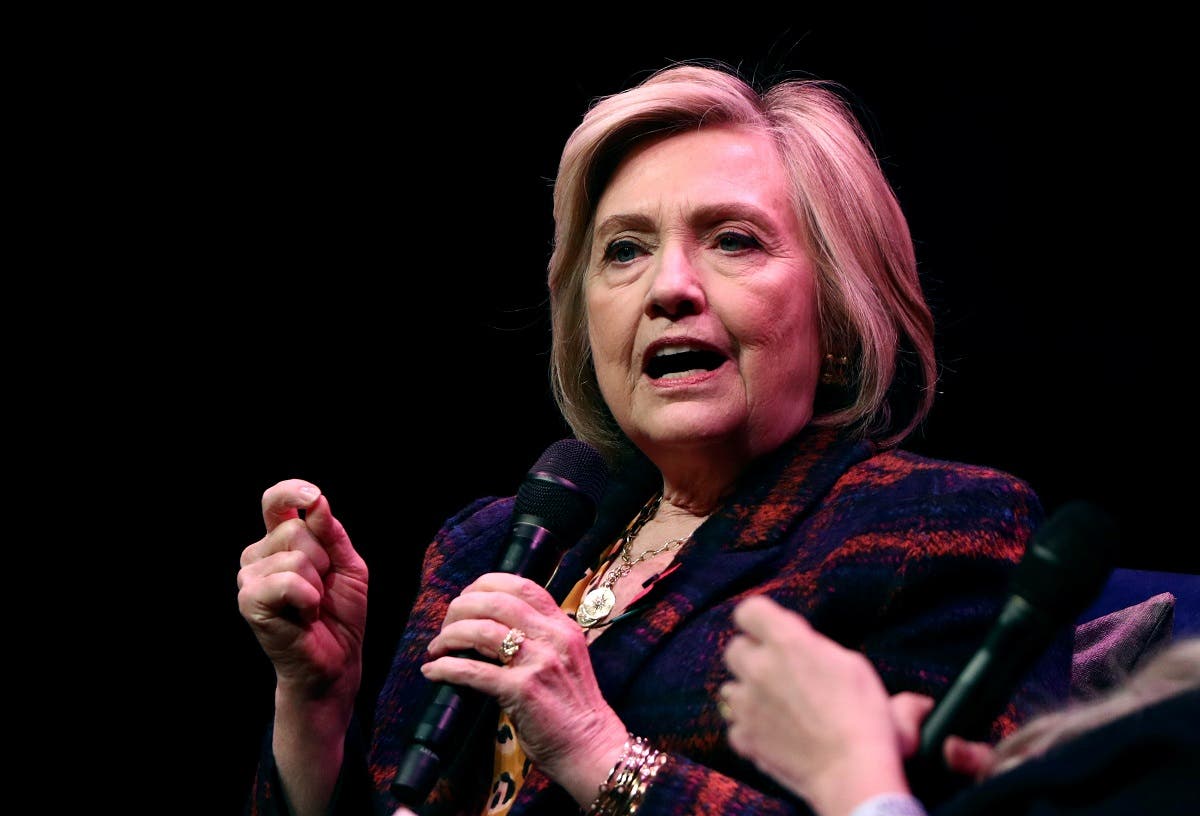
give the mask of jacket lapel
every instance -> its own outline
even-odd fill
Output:
[[[751,469],[727,502],[699,527],[679,563],[679,568],[662,578],[644,600],[648,604],[641,614],[615,622],[610,630],[589,647],[598,682],[606,699],[615,703],[622,698],[625,688],[665,637],[681,628],[690,617],[714,603],[760,584],[779,558],[782,549],[796,544],[788,535],[811,511],[814,505],[848,468],[875,453],[872,443],[841,438],[836,432],[825,429],[808,430]]]

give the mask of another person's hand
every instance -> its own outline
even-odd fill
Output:
[[[943,746],[943,756],[948,768],[954,772],[969,776],[978,782],[993,773],[995,762],[995,748],[988,743],[966,740],[960,737],[951,735],[947,737]]]
[[[318,488],[302,480],[292,479],[279,482],[265,491],[261,503],[267,535],[244,549],[238,575],[239,609],[274,666],[280,691],[311,699],[329,697],[352,701],[361,680],[361,655],[367,607],[368,569]]]
[[[915,754],[920,741],[920,727],[933,708],[935,702],[929,696],[908,692],[900,692],[891,698],[892,719],[900,741],[902,757],[907,760]],[[948,770],[974,779],[978,781],[992,773],[995,762],[993,745],[983,742],[971,741],[952,735],[947,737],[942,747],[943,757]]]
[[[466,685],[494,697],[513,722],[520,745],[528,758],[582,803],[590,802],[615,761],[628,735],[622,721],[603,698],[596,682],[583,630],[567,616],[544,588],[526,578],[506,573],[488,573],[475,580],[449,605],[442,629],[428,647],[433,660],[421,667],[428,680]],[[487,658],[501,659],[499,647],[512,628],[525,635],[513,654],[502,664],[454,656],[457,651],[473,650]]]
[[[734,622],[743,631],[728,643],[723,657],[735,679],[721,686],[721,705],[728,721],[728,738],[732,747],[764,772],[805,800],[822,816],[846,815],[859,803],[877,794],[909,792],[902,759],[917,747],[919,722],[931,708],[930,700],[915,694],[891,698],[865,655],[845,648],[815,631],[805,619],[764,596],[754,596],[735,607]]]

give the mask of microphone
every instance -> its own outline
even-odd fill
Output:
[[[1118,548],[1116,525],[1104,510],[1089,502],[1077,500],[1063,505],[1036,530],[1010,581],[1010,594],[988,636],[923,723],[915,762],[919,770],[945,769],[940,747],[947,736],[953,734],[970,738],[982,732],[1000,712],[1020,680],[1053,641],[1063,625],[1069,625],[1097,597],[1115,566]]]
[[[549,446],[526,475],[517,493],[510,529],[493,571],[517,574],[541,584],[547,583],[561,554],[575,543],[594,522],[597,507],[608,483],[608,469],[598,450],[577,439],[562,439]],[[423,803],[436,783],[447,760],[457,750],[479,714],[487,698],[473,689],[443,682],[433,686],[424,714],[419,718],[391,786],[392,793],[406,806],[414,807]],[[457,655],[483,660],[477,652],[469,651]]]

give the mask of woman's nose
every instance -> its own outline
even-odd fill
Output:
[[[700,269],[684,247],[670,246],[664,248],[656,259],[646,299],[646,314],[651,317],[667,317],[673,319],[700,312],[705,308],[706,300]]]

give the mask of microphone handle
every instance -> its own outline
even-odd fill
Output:
[[[562,553],[561,543],[553,533],[540,525],[536,516],[521,514],[514,519],[506,547],[493,571],[520,575],[541,584],[548,580],[555,565],[554,558]]]
[[[969,739],[986,739],[985,729],[1002,710],[1020,679],[1053,640],[1056,630],[1051,619],[1020,596],[1015,594],[1009,599],[984,643],[965,666],[943,698],[939,701],[922,726],[917,756],[923,763],[942,764],[941,746],[947,736],[954,734]]]
[[[424,803],[439,778],[448,758],[460,747],[483,711],[488,698],[484,694],[468,687],[446,683],[436,683],[432,688],[421,719],[414,731],[391,786],[392,792],[403,805],[417,807]],[[455,656],[483,659],[476,651],[457,652]]]
[[[424,803],[450,759],[461,749],[486,706],[487,696],[468,687],[446,683],[436,683],[433,687],[421,718],[413,731],[391,787],[393,793],[404,805],[415,807]],[[540,525],[537,516],[522,513],[514,519],[507,542],[494,571],[521,575],[539,583],[547,581],[555,565],[554,560],[562,549],[556,535]],[[456,653],[458,657],[485,660],[479,653],[469,650]]]

